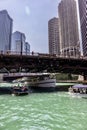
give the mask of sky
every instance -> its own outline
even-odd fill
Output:
[[[0,0],[0,10],[6,9],[8,12],[8,13],[13,20],[13,32],[18,31],[19,31],[25,34],[26,38],[26,42],[30,43],[31,51],[42,53],[48,53],[49,49],[48,48],[48,22],[51,18],[56,17],[58,17],[58,3],[61,1],[59,0]]]

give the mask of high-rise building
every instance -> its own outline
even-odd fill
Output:
[[[4,53],[9,50],[11,49],[11,41],[12,29],[12,25],[13,21],[12,18],[11,18],[6,10],[2,10],[1,12],[0,10],[0,51],[3,51]]]
[[[82,41],[83,55],[86,56],[87,56],[87,0],[78,0],[79,11],[80,21],[81,35]]]
[[[27,42],[25,42],[25,51],[26,55],[29,55],[30,53],[30,44]]]
[[[17,31],[13,33],[12,36],[12,40],[11,49],[12,53],[21,54],[25,54],[26,53],[25,48],[26,48],[25,45],[25,41],[26,39],[25,34],[18,31]]]
[[[61,0],[61,1],[58,6],[59,21],[60,35],[60,49],[61,55],[68,56],[75,56],[75,57],[79,55],[80,55],[80,45],[79,40],[78,21],[77,14],[76,1],[74,0]]]
[[[55,18],[50,19],[48,23],[48,32],[49,46],[49,54],[54,54],[59,55],[60,54],[60,50],[59,45],[60,44],[59,41],[59,23],[58,18],[57,18],[53,17]]]

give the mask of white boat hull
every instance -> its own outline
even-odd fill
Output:
[[[29,89],[30,87],[32,91],[33,90],[40,92],[38,91],[43,92],[51,92],[55,90],[56,84],[56,79],[46,79],[48,80],[44,80],[36,82],[32,82],[28,83]]]
[[[55,87],[56,83],[56,80],[54,79],[50,79],[43,81],[39,81],[37,84],[38,87],[50,87],[48,88],[52,87]]]
[[[69,92],[69,94],[73,97],[83,98],[87,98],[87,94],[74,93]]]

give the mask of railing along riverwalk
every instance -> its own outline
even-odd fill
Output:
[[[84,57],[79,55],[75,57],[76,56],[71,56],[67,55],[69,56],[63,55],[52,54],[46,53],[42,53],[31,51],[33,52],[28,52],[22,51],[24,52],[17,51],[13,51],[10,50],[6,51],[0,51],[0,55],[12,55],[25,56],[32,56],[45,57],[54,57],[58,58],[56,57],[60,58],[64,58],[69,59],[69,58],[74,59],[83,59],[87,60],[87,57]]]

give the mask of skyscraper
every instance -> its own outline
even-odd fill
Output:
[[[12,18],[11,18],[6,10],[2,10],[1,12],[0,10],[0,51],[3,51],[4,53],[9,50],[10,50],[11,46],[11,42],[12,28],[12,22],[13,22]]]
[[[79,50],[80,46],[79,41],[78,24],[77,13],[76,5],[76,1],[74,0],[61,0],[61,2],[60,2],[58,7],[59,19],[60,35],[60,49],[61,55],[70,56],[78,56],[79,54]]]
[[[24,53],[25,54],[26,53],[25,50],[26,47],[24,46],[26,46],[25,43],[26,38],[24,33],[22,33],[18,31],[17,31],[12,34],[12,38],[11,51],[18,54],[23,54]]]
[[[28,55],[30,54],[30,44],[27,42],[25,42],[25,54]]]
[[[83,55],[86,56],[87,56],[87,0],[78,0],[79,9],[80,23],[81,32],[82,40],[82,41]]]
[[[49,46],[49,54],[55,54],[59,55],[60,54],[59,41],[59,23],[58,18],[53,17],[55,18],[50,19],[48,23],[48,32]]]

